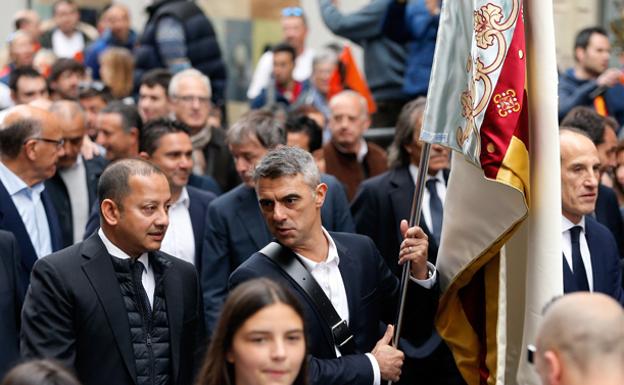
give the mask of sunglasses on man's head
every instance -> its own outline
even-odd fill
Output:
[[[293,16],[300,17],[303,15],[303,11],[301,7],[285,7],[287,8],[283,8],[281,12],[282,16]]]

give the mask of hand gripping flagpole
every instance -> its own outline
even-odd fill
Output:
[[[409,223],[409,227],[418,226],[420,221],[424,188],[428,167],[431,144],[424,142],[422,148],[421,155],[419,163],[418,176],[412,201]],[[404,310],[410,276],[411,265],[410,261],[406,261],[403,266],[400,285],[400,298],[397,315],[395,322],[394,334],[392,342],[394,347],[397,347],[401,333]],[[392,385],[392,381],[388,381],[388,385]]]

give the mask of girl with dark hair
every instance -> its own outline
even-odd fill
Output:
[[[304,329],[304,316],[301,307],[292,294],[273,281],[262,278],[248,281],[235,288],[229,295],[225,303],[202,367],[195,385],[263,385],[268,384],[293,385],[306,385],[306,345]]]

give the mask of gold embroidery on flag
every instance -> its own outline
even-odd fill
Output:
[[[493,98],[493,101],[496,105],[499,116],[504,118],[514,112],[519,112],[521,108],[517,98],[516,93],[512,88],[495,95]]]

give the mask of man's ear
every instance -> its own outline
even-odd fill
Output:
[[[546,376],[549,382],[548,385],[560,385],[562,380],[562,363],[557,353],[551,350],[547,350],[543,355],[543,359],[546,372]]]
[[[319,183],[321,184],[318,184],[315,190],[315,203],[316,207],[320,208],[323,204],[327,193],[328,186],[324,183]]]
[[[118,206],[113,200],[109,199],[104,199],[100,204],[100,210],[101,216],[106,223],[110,226],[115,226],[119,223],[120,219],[120,211]]]
[[[139,156],[141,159],[148,160],[150,159],[150,156],[144,151],[143,151],[139,153]]]
[[[38,143],[34,140],[27,140],[25,144],[23,145],[24,147],[24,152],[26,157],[31,161],[35,161],[37,157],[36,149],[36,143]]]
[[[139,139],[139,132],[138,128],[134,127],[132,127],[129,132],[128,135],[130,135],[133,139],[134,141],[137,145],[138,147]]]

